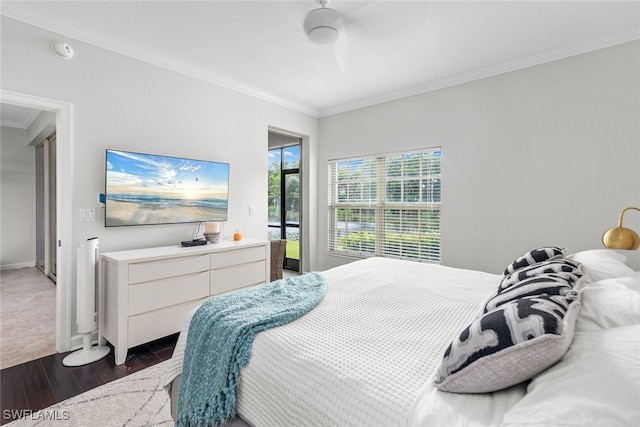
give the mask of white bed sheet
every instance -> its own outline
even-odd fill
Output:
[[[250,424],[258,427],[290,425],[303,426],[424,426],[443,425],[494,426],[500,424],[506,411],[525,395],[525,386],[518,386],[498,392],[480,395],[457,395],[437,391],[432,384],[433,374],[451,340],[476,312],[482,301],[497,288],[500,276],[476,271],[380,258],[370,258],[323,272],[328,284],[327,294],[314,310],[292,323],[260,333],[254,341],[251,360],[241,373],[238,391],[238,413]],[[186,333],[183,331],[165,379],[166,385],[179,374]]]

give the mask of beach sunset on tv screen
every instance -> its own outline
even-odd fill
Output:
[[[229,164],[207,161],[112,150],[106,150],[106,177],[105,226],[117,226],[183,223],[227,220]]]

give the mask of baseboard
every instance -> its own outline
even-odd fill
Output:
[[[78,334],[71,337],[71,346],[70,350],[72,351],[77,350],[83,348],[83,336],[82,334]],[[98,344],[98,333],[99,332],[96,331],[92,332],[91,340],[93,346],[94,345]]]
[[[31,261],[31,262],[18,263],[10,264],[0,265],[0,271],[6,270],[19,269],[24,268],[35,267],[35,262]]]

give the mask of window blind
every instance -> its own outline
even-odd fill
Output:
[[[408,153],[401,153],[351,159],[331,160],[328,165],[328,231],[329,253],[361,257],[380,256],[440,263],[440,221],[441,199],[441,149],[437,147]]]

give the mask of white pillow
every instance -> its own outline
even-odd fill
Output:
[[[640,353],[640,324],[614,328],[577,332],[569,351],[559,363],[534,377],[528,388],[528,393],[504,415],[503,426],[636,426],[640,425],[640,364],[637,358]]]
[[[591,280],[586,280],[593,282],[604,279],[622,277],[637,277],[637,273],[625,264],[626,258],[625,256],[611,249],[598,249],[594,250],[589,250],[580,252],[567,256],[567,258],[582,264],[582,272]]]
[[[591,283],[587,283],[581,291],[582,308],[576,323],[576,331],[592,330],[637,324],[640,324],[640,278],[628,277],[607,279]]]

